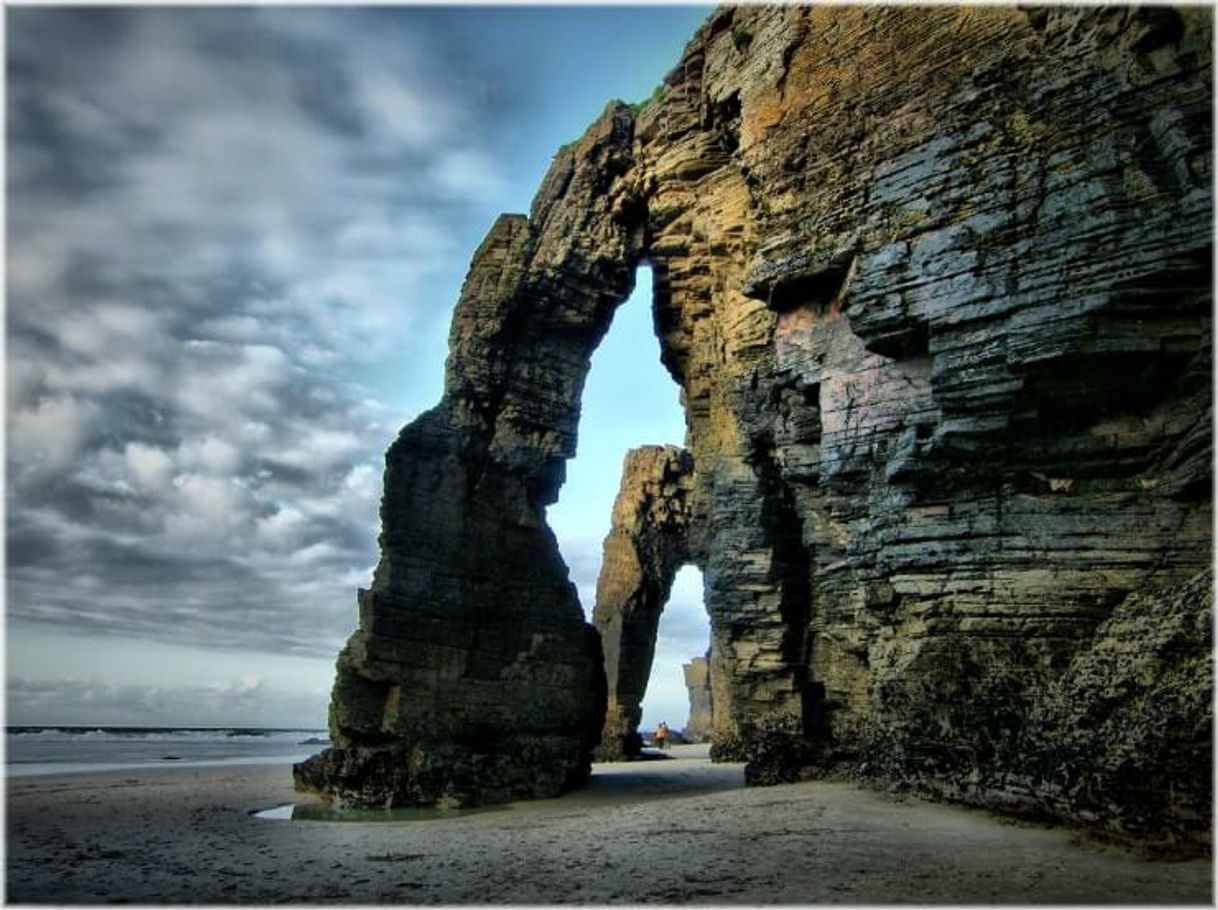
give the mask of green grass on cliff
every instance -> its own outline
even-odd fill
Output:
[[[666,85],[662,82],[655,87],[649,97],[639,102],[631,103],[627,103],[627,107],[631,110],[632,114],[637,117],[643,110],[653,104],[661,104],[665,96]]]
[[[633,103],[621,101],[631,112],[636,119],[642,111],[652,105],[662,103],[665,96],[665,85],[662,81],[653,91],[647,99]],[[560,146],[556,151],[554,157],[558,157],[567,152],[572,150],[578,145],[582,138],[582,136]]]

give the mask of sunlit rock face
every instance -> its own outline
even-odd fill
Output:
[[[1082,791],[1046,784],[1045,747],[1024,756],[1011,745],[1068,699],[1072,668],[1130,593],[1168,590],[1211,563],[1211,68],[1209,11],[819,8],[730,9],[714,14],[668,79],[664,105],[639,116],[640,164],[651,172],[650,243],[665,358],[684,386],[696,476],[693,537],[702,542],[712,653],[716,754],[749,759],[753,781],[790,780],[828,766],[853,768],[980,803],[1000,803],[1137,830],[1139,819],[1110,807],[1156,799],[1131,776],[1105,776],[1107,810],[1084,809]],[[1209,798],[1196,786],[1187,812],[1164,786],[1156,824],[1201,830],[1209,823]],[[1192,723],[1208,730],[1208,675],[1190,676]],[[1110,762],[1125,732],[1119,719],[1094,730]],[[1207,737],[1180,747],[1199,768],[1211,766]],[[1143,724],[1138,756],[1166,755]],[[1163,657],[1167,665],[1189,659],[1191,642]],[[1186,596],[1163,604],[1191,610]]]
[[[1183,633],[1159,650],[1148,691],[1173,693],[1170,712],[1193,731],[1184,738],[1142,720],[1155,712],[1133,696],[1104,701],[1103,673],[1127,674],[1146,628],[1134,619],[1150,603],[1164,624],[1196,624],[1207,583],[1186,584],[1211,564],[1211,13],[1205,9],[748,7],[717,10],[693,38],[657,100],[636,113],[616,104],[551,168],[530,217],[501,220],[478,253],[457,310],[444,401],[405,430],[388,455],[381,565],[361,604],[361,624],[340,659],[331,720],[337,750],[300,768],[301,785],[361,798],[486,800],[559,789],[578,779],[601,730],[601,665],[541,511],[554,497],[570,454],[588,357],[642,257],[652,264],[663,361],[683,389],[689,459],[687,552],[703,571],[712,639],[713,755],[749,759],[754,782],[789,780],[837,766],[959,798],[1188,838],[1209,828],[1208,786],[1146,788],[1175,774],[1178,760],[1209,768],[1209,674],[1189,673],[1203,636]],[[1073,701],[1088,707],[1094,752],[1066,735]],[[509,757],[528,742],[531,765]]]

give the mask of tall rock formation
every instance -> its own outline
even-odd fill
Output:
[[[339,656],[330,714],[332,748],[295,767],[296,786],[354,805],[467,805],[555,795],[585,778],[601,727],[606,693],[598,637],[584,617],[543,510],[557,498],[566,459],[574,454],[579,400],[591,353],[604,334],[615,306],[630,293],[642,244],[641,210],[632,206],[632,118],[624,105],[611,105],[577,147],[556,157],[528,216],[500,217],[475,255],[453,318],[443,400],[404,429],[387,453],[381,516],[381,558],[370,588],[359,594],[359,626]]]
[[[627,452],[620,489],[614,505],[611,529],[604,543],[602,567],[598,579],[593,621],[601,637],[608,690],[608,701],[604,727],[597,755],[598,760],[617,760],[637,754],[642,746],[638,729],[642,711],[641,706],[652,667],[659,620],[678,569],[692,559],[689,547],[690,491],[693,481],[693,464],[687,452],[674,446],[646,446]]]
[[[683,666],[684,681],[688,691],[690,704],[689,715],[682,735],[691,742],[701,742],[709,737],[713,729],[713,701],[709,669],[709,657],[696,657]]]
[[[332,717],[337,751],[301,769],[301,784],[340,793],[404,794],[443,765],[443,791],[484,800],[577,780],[600,723],[592,643],[543,518],[571,452],[586,361],[641,258],[651,262],[663,362],[683,388],[690,459],[688,553],[703,570],[712,637],[715,755],[749,757],[752,781],[791,780],[829,764],[857,767],[971,801],[1083,817],[1124,830],[1173,829],[1184,838],[1209,829],[1208,783],[1148,790],[1140,782],[1169,780],[1182,761],[1209,767],[1209,675],[1196,672],[1203,635],[1183,632],[1162,649],[1153,685],[1191,732],[1184,738],[1147,722],[1154,700],[1103,697],[1139,649],[1138,611],[1150,609],[1172,628],[1195,628],[1206,583],[1186,584],[1211,564],[1212,13],[1203,8],[740,7],[716,10],[690,43],[656,101],[636,114],[617,104],[550,170],[530,217],[501,220],[479,252],[457,308],[444,401],[405,431],[388,455],[380,568],[361,604],[361,627],[341,656]],[[1077,697],[1098,740],[1089,752],[1068,735],[1065,706]],[[1047,782],[1045,754],[1077,760],[1074,789]],[[531,770],[507,757],[516,739],[538,750]],[[491,765],[512,786],[482,787],[482,765]]]

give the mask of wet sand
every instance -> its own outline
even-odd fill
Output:
[[[703,747],[676,747],[674,760],[597,766],[589,788],[567,796],[449,818],[395,822],[272,820],[253,812],[298,801],[287,766],[162,769],[8,780],[7,785],[7,901],[14,903],[507,903],[511,904],[680,902],[712,904],[915,903],[999,903],[1212,904],[1211,860],[1161,861],[1088,842],[1067,830],[1012,823],[979,811],[868,792],[847,784],[814,782],[765,789],[743,788],[741,765],[711,765]]]

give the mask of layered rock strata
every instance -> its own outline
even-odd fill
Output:
[[[573,151],[557,157],[527,216],[500,217],[475,255],[454,314],[442,401],[404,429],[387,453],[381,514],[380,560],[370,588],[359,594],[359,626],[340,654],[330,713],[332,748],[295,767],[296,786],[354,805],[467,805],[555,795],[586,778],[601,728],[606,693],[598,635],[586,622],[543,510],[556,499],[566,461],[575,451],[579,398],[591,353],[605,332],[615,307],[631,291],[642,240],[642,223],[623,185],[633,170],[632,119],[624,105],[611,105]]]
[[[690,495],[693,479],[693,463],[688,452],[673,446],[647,446],[627,452],[621,484],[614,506],[611,529],[604,542],[602,567],[598,578],[593,622],[601,638],[608,695],[604,727],[596,756],[598,760],[620,760],[637,754],[643,745],[638,731],[642,703],[652,666],[660,616],[678,569],[692,559],[689,547]]]
[[[684,385],[696,473],[694,534],[708,541],[704,570],[713,641],[717,755],[749,758],[754,782],[792,779],[827,764],[860,766],[978,802],[1010,803],[980,769],[993,764],[994,742],[1036,722],[1031,700],[1008,701],[1011,678],[1026,692],[1047,693],[1129,593],[1170,588],[1209,565],[1211,558],[1211,16],[1202,10],[726,9],[712,17],[668,80],[663,108],[640,117],[641,162],[653,172],[651,258],[663,280],[657,302],[665,359]],[[1022,776],[1025,809],[1048,806],[1032,765],[1006,765],[1008,779]],[[1211,752],[1196,740],[1190,760],[1208,768]],[[1109,792],[1110,806],[1142,797]]]
[[[1205,582],[1179,588],[1211,564],[1212,344],[1211,11],[1201,8],[740,7],[715,11],[665,81],[661,99],[636,113],[615,104],[576,147],[557,156],[529,219],[507,218],[480,250],[456,313],[445,400],[395,443],[387,464],[382,563],[341,664],[332,720],[341,757],[423,742],[409,712],[423,710],[437,724],[427,743],[461,743],[474,704],[502,721],[468,755],[502,754],[509,717],[541,743],[534,715],[562,716],[553,779],[576,780],[598,724],[595,675],[575,657],[593,652],[540,509],[554,497],[570,453],[586,359],[643,258],[655,273],[655,318],[665,365],[683,388],[690,459],[688,551],[703,571],[710,623],[715,755],[750,758],[750,780],[789,780],[831,765],[856,767],[979,803],[1097,818],[1124,829],[1174,825],[1184,838],[1209,829],[1208,783],[1147,792],[1139,780],[1169,781],[1182,763],[1211,764],[1198,635],[1179,635],[1161,657],[1187,738],[1143,722],[1144,703],[1117,698],[1098,753],[1076,749],[1058,717],[1070,680],[1120,671],[1101,644],[1118,634],[1132,656],[1145,629],[1115,618],[1151,603],[1164,624],[1192,623]],[[529,659],[519,694],[466,684],[488,683],[525,653],[535,625],[563,673],[547,688]],[[1045,783],[1043,755],[1057,744],[1090,790]],[[1043,726],[1044,747],[1007,750]],[[417,615],[436,633],[416,654]],[[487,571],[487,552],[497,559],[495,583],[475,590]],[[1127,752],[1140,779],[1112,769]],[[341,760],[317,784],[344,780]]]
[[[967,658],[955,668],[974,684],[983,676],[986,703],[972,722],[988,726],[984,753],[973,754],[969,771],[944,782],[941,790],[953,798],[1017,810],[1035,806],[1045,814],[1102,827],[1115,834],[1132,832],[1151,837],[1162,847],[1204,836],[1208,827],[1213,767],[1206,760],[1213,734],[1213,574],[1209,569],[1184,584],[1156,593],[1130,595],[1099,625],[1089,642],[1074,654],[1063,673],[1043,689],[1032,685],[1017,665],[992,668],[982,675]],[[901,774],[899,767],[870,769],[888,778]],[[933,722],[927,711],[910,719]]]

